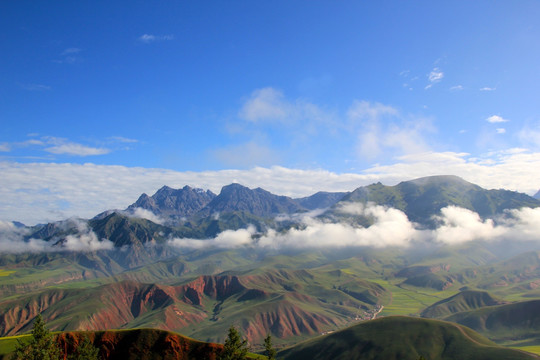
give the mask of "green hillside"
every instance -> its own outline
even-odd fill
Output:
[[[448,320],[456,322],[469,327],[500,343],[523,345],[536,345],[540,344],[540,300],[533,300],[491,307],[486,307],[471,311],[458,313],[445,318]]]
[[[337,206],[339,208],[340,203],[347,202],[373,203],[398,209],[404,212],[411,221],[431,227],[435,225],[434,215],[439,215],[440,209],[449,206],[456,206],[474,211],[482,217],[491,217],[502,212],[506,209],[526,207],[540,207],[540,201],[524,194],[506,190],[486,190],[477,185],[468,182],[456,176],[430,176],[400,183],[394,186],[386,186],[380,183],[359,188],[344,196]]]
[[[538,359],[535,355],[502,347],[497,345],[468,328],[442,321],[405,317],[387,317],[359,324],[343,330],[302,343],[280,352],[277,357],[284,360],[319,360],[336,359],[359,360],[415,360],[422,356],[426,359],[433,360],[443,360],[468,359],[472,360],[515,359]]]
[[[422,311],[421,316],[429,318],[442,318],[460,312],[474,310],[485,307],[499,305],[503,303],[503,301],[496,299],[487,292],[483,291],[466,290],[434,304]]]

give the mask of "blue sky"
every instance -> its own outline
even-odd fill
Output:
[[[256,186],[263,182],[269,190],[290,195],[304,195],[313,190],[348,190],[373,181],[394,182],[428,174],[453,173],[486,187],[502,187],[533,193],[540,187],[540,117],[540,3],[536,1],[376,1],[129,1],[4,1],[0,3],[0,122],[0,161],[2,166],[0,220],[42,221],[70,215],[88,216],[101,207],[122,207],[134,201],[140,191],[153,192],[167,179],[170,186],[188,184],[217,190],[229,180]],[[321,180],[307,188],[282,185],[305,181],[316,173]],[[83,195],[89,193],[102,202],[90,203]],[[81,189],[80,199],[73,196],[75,186]],[[125,178],[114,182],[114,175],[126,173]],[[276,181],[286,171],[288,180]],[[132,191],[119,190],[129,184]],[[90,190],[98,182],[101,189]]]

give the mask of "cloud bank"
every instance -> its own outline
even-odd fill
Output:
[[[88,252],[102,250],[110,250],[114,248],[114,244],[109,239],[103,239],[99,240],[97,236],[88,226],[86,222],[76,219],[70,219],[56,225],[63,227],[65,230],[72,229],[73,233],[61,239],[53,239],[50,241],[32,238],[24,240],[30,235],[30,230],[26,228],[18,228],[12,222],[0,221],[0,253],[51,252],[67,251],[80,252]]]
[[[307,216],[302,218],[302,228],[292,228],[284,232],[270,230],[263,234],[255,234],[255,229],[251,227],[234,231],[228,230],[211,239],[203,240],[174,238],[168,241],[171,246],[188,249],[228,248],[250,247],[275,250],[343,248],[352,247],[368,247],[381,248],[390,246],[407,247],[426,243],[455,245],[477,240],[494,242],[503,241],[540,241],[540,208],[533,209],[529,208],[508,211],[498,219],[482,219],[478,214],[467,209],[451,206],[441,209],[441,214],[435,218],[441,223],[435,230],[420,229],[416,224],[412,223],[402,211],[373,204],[365,206],[356,202],[343,205],[340,211],[350,215],[371,217],[374,223],[368,227],[355,226],[344,222],[332,223]]]
[[[143,193],[152,194],[164,185],[179,189],[186,185],[203,188],[218,193],[222,186],[235,182],[251,187],[261,187],[275,194],[296,197],[309,196],[318,191],[352,191],[358,187],[380,181],[387,185],[394,185],[399,182],[436,174],[453,174],[486,188],[502,188],[534,194],[540,187],[540,153],[517,149],[490,153],[482,157],[473,157],[466,153],[446,152],[427,152],[398,157],[394,163],[387,165],[377,165],[358,173],[337,173],[319,169],[308,170],[292,169],[276,166],[268,168],[256,167],[249,170],[229,170],[194,172],[180,172],[171,170],[107,165],[60,163],[26,163],[0,162],[0,172],[2,176],[0,191],[0,221],[20,221],[28,225],[60,220],[71,217],[90,218],[103,211],[110,209],[123,209],[135,201]]]

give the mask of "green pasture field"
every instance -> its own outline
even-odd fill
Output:
[[[4,337],[0,338],[0,358],[14,351],[17,345],[18,341],[30,337],[30,335],[20,335],[16,336]]]

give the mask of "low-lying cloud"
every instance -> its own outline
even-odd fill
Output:
[[[160,217],[152,212],[152,211],[142,208],[135,208],[130,213],[126,214],[131,217],[139,218],[148,220],[153,222],[157,224],[162,224],[166,221]]]
[[[110,250],[114,248],[114,244],[109,239],[98,239],[97,235],[91,230],[86,222],[76,219],[70,219],[58,225],[67,229],[71,229],[73,233],[68,235],[63,238],[53,239],[49,241],[27,237],[31,235],[29,228],[17,227],[11,222],[0,221],[0,253],[22,253],[29,252],[33,253],[42,252],[56,252],[63,251],[88,252],[102,250]]]
[[[255,226],[250,226],[246,229],[232,230],[227,230],[222,232],[212,239],[202,239],[180,238],[174,238],[169,240],[168,244],[175,247],[193,249],[216,248],[235,248],[248,245],[253,245],[253,236],[256,232]]]
[[[508,240],[515,241],[533,241],[540,240],[540,208],[528,208],[509,210],[495,219],[483,219],[475,212],[455,206],[449,206],[442,209],[439,215],[434,218],[439,224],[435,229],[424,229],[409,220],[404,212],[396,209],[372,204],[366,205],[355,203],[349,203],[343,205],[338,211],[347,215],[367,217],[373,221],[372,226],[364,227],[345,222],[328,222],[328,220],[305,216],[301,220],[303,226],[281,232],[271,229],[262,234],[256,234],[254,227],[234,231],[228,230],[211,239],[202,240],[190,239],[171,239],[168,244],[176,247],[193,249],[253,247],[261,249],[284,250],[291,249],[365,247],[381,248],[391,246],[406,247],[428,243],[454,245],[476,240],[496,242]]]

